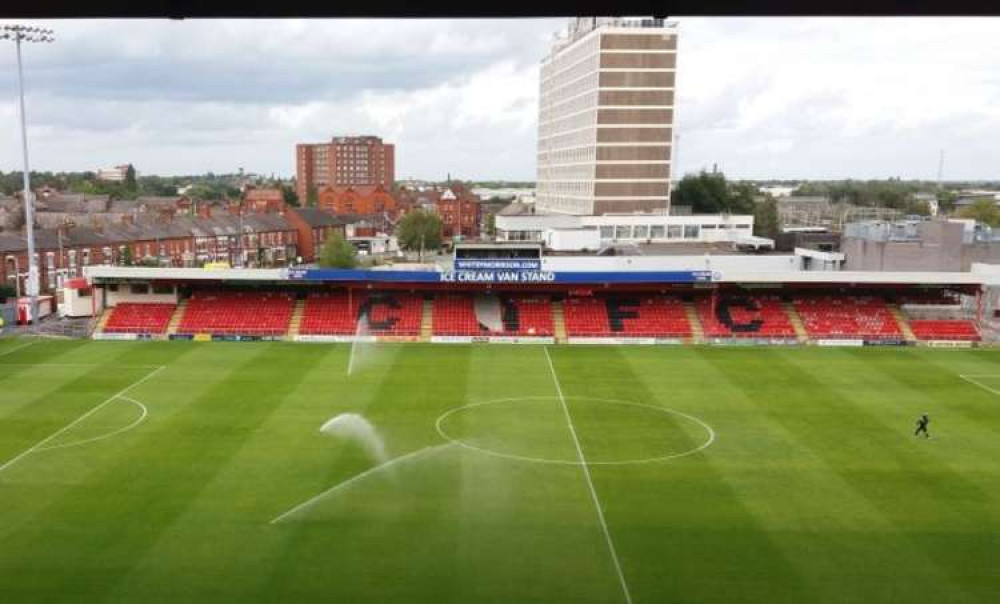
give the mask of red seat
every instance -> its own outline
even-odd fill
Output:
[[[682,301],[677,297],[654,295],[598,297],[569,297],[564,304],[564,312],[567,335],[578,337],[648,337],[681,338],[691,336],[691,327]]]
[[[172,303],[141,303],[121,302],[111,309],[109,318],[104,327],[104,332],[115,333],[150,333],[155,334],[164,333],[167,329],[172,316],[176,309],[176,305]]]
[[[910,320],[909,324],[917,340],[942,340],[965,341],[980,341],[980,335],[974,322],[967,320]]]
[[[794,304],[809,335],[818,338],[889,339],[901,339],[902,335],[896,318],[892,315],[883,299],[871,296],[829,295],[795,298]]]
[[[368,329],[369,335],[408,336],[419,336],[422,312],[422,298],[408,293],[382,292],[359,292],[349,296],[347,291],[312,293],[307,298],[299,332],[308,335],[352,335],[357,333],[359,316],[363,304],[371,302]]]
[[[436,296],[433,303],[433,331],[434,335],[469,336],[489,335],[498,336],[552,336],[554,332],[551,301],[547,296],[512,296],[504,299],[516,308],[517,322],[506,320],[501,331],[490,331],[480,323],[476,315],[474,297],[470,295],[452,294]]]
[[[189,301],[177,331],[183,334],[206,333],[225,335],[283,335],[288,331],[295,304],[294,298],[290,294],[266,292],[197,292]]]
[[[740,303],[734,303],[735,298],[719,297],[714,306],[711,297],[697,298],[695,305],[706,337],[787,338],[793,338],[797,335],[790,319],[779,297],[763,295],[739,296]],[[732,323],[727,325],[719,318],[719,302],[724,303]]]

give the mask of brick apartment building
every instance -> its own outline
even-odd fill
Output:
[[[314,208],[290,207],[284,215],[290,225],[297,230],[298,254],[306,264],[315,261],[323,244],[336,232],[346,237],[344,219],[322,210]]]
[[[423,190],[402,189],[399,194],[402,205],[407,208],[421,208],[438,214],[442,221],[442,237],[450,238],[460,234],[464,238],[475,238],[480,235],[483,216],[482,200],[461,182],[450,182],[443,188],[427,188]]]
[[[305,201],[311,188],[318,192],[330,187],[352,187],[381,185],[387,191],[392,189],[395,177],[394,145],[383,142],[381,138],[373,136],[346,136],[332,138],[330,142],[296,145],[296,188],[299,199]]]
[[[398,199],[381,185],[369,186],[329,187],[319,193],[317,207],[336,215],[386,213],[394,217],[400,212],[400,204]]]
[[[258,213],[283,213],[285,209],[285,204],[284,197],[280,189],[266,188],[248,188],[244,191],[243,198],[243,206],[248,211]]]
[[[463,238],[475,238],[479,236],[482,216],[480,202],[475,196],[462,194],[458,195],[450,189],[442,193],[437,203],[437,211],[442,221],[442,237],[449,238],[459,235]]]
[[[82,276],[82,267],[94,265],[114,265],[147,262],[165,266],[192,267],[208,262],[227,262],[234,266],[283,266],[298,253],[298,229],[280,214],[252,214],[241,217],[224,214],[211,218],[179,217],[172,220],[102,225],[96,228],[85,227],[49,229],[35,229],[36,255],[39,267],[40,291],[50,292],[59,286],[61,279]],[[0,232],[0,281],[26,292],[25,279],[28,265],[26,241],[22,232]]]

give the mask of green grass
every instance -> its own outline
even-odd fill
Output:
[[[625,602],[611,553],[543,347],[384,345],[354,377],[345,376],[350,347],[275,343],[103,342],[0,342],[0,467],[0,547],[0,602],[359,602]],[[633,602],[996,602],[1000,591],[1000,394],[1000,351],[916,349],[549,347],[551,358],[582,452],[593,463],[675,456],[705,444],[714,429],[715,441],[694,454],[656,462],[589,465],[589,472]],[[382,436],[390,458],[415,455],[350,482],[273,524],[274,518],[375,465],[360,443],[319,433],[323,422],[346,411],[363,415]],[[933,440],[912,437],[913,421],[922,411],[930,411]],[[63,429],[105,401],[100,410]]]

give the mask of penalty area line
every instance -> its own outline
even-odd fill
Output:
[[[128,392],[147,381],[167,367],[165,365],[161,365],[143,377],[124,388],[106,399],[74,420],[1,465],[0,466],[0,473],[28,455],[42,448],[49,442],[94,414],[113,401],[124,396]]]
[[[551,357],[547,346],[543,346],[548,365],[558,396],[566,420],[579,458],[581,467],[595,507],[600,524],[627,604],[631,604],[632,600],[626,579],[620,564],[614,543],[605,518],[602,507],[591,476],[590,469],[584,454],[577,434]]]

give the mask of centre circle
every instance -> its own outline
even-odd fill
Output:
[[[577,396],[534,396],[502,399],[474,403],[451,409],[437,418],[436,429],[442,438],[465,448],[489,455],[526,462],[571,465],[623,465],[664,461],[690,455],[703,450],[714,442],[715,434],[711,426],[694,416],[664,407],[622,400]],[[578,440],[583,460],[577,448]]]

